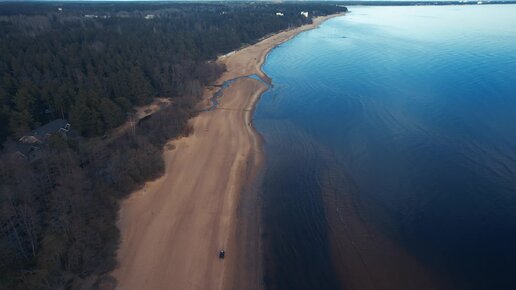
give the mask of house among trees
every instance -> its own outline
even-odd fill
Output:
[[[37,159],[39,154],[39,150],[44,146],[52,135],[58,134],[67,140],[68,135],[71,125],[64,119],[57,119],[35,129],[26,135],[20,138],[18,143],[14,145],[15,152],[30,161]]]
[[[19,142],[27,144],[44,143],[51,135],[56,134],[61,134],[65,138],[67,138],[67,134],[69,131],[71,125],[64,119],[57,119],[42,126],[35,129],[28,134],[20,138]]]

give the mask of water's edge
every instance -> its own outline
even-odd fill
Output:
[[[282,258],[279,254],[278,248],[282,247],[275,238],[288,231],[282,229],[278,225],[282,220],[280,212],[275,212],[274,205],[276,197],[269,196],[263,190],[265,177],[268,173],[268,160],[263,148],[261,148],[264,156],[264,160],[254,184],[253,190],[257,193],[258,199],[261,203],[260,216],[260,234],[263,262],[263,281],[265,289],[342,289],[337,274],[334,270],[332,265],[327,263],[330,258],[329,240],[314,240],[311,247],[303,249],[299,254],[303,256],[303,262],[309,255],[314,263],[285,264],[292,260]],[[260,70],[268,81],[260,80],[268,85],[268,89],[261,94],[253,108],[253,116],[261,99],[274,85],[273,79],[263,70],[270,54],[282,44],[290,41],[304,33],[317,28],[329,19],[346,16],[344,14],[337,14],[325,20],[312,29],[302,31],[270,49],[261,65]],[[324,203],[321,196],[314,195],[314,212],[320,220],[327,220],[324,216]],[[306,242],[308,235],[295,236],[290,231],[288,235],[294,243],[296,239],[301,238]],[[253,129],[262,141],[262,145],[268,141],[252,123]],[[272,175],[280,175],[279,171]],[[293,267],[298,271],[290,271]],[[326,231],[323,227],[320,231]]]

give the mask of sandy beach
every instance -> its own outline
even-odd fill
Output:
[[[251,123],[253,109],[260,96],[267,88],[266,83],[250,78],[241,78],[232,83],[224,92],[219,104],[215,110],[203,112],[190,121],[194,131],[190,136],[169,142],[175,146],[175,150],[165,150],[163,155],[166,165],[165,174],[159,179],[148,183],[140,190],[134,193],[121,204],[119,223],[122,236],[118,256],[119,265],[112,274],[118,281],[117,289],[125,290],[204,289],[261,289],[261,260],[259,236],[259,210],[253,196],[240,197],[245,187],[250,184],[258,172],[262,161],[261,140]],[[313,28],[332,16],[315,18],[313,24],[281,32],[228,55],[220,57],[218,61],[225,63],[227,70],[217,82],[218,85],[235,78],[255,74],[267,82],[271,80],[260,70],[266,56],[271,49],[301,32]],[[205,88],[205,100],[209,99],[214,92],[213,88]],[[222,260],[217,257],[219,249],[226,249],[226,258]],[[249,206],[242,210],[244,199]]]

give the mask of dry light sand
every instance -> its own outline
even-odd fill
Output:
[[[252,180],[261,162],[260,138],[250,124],[253,107],[267,86],[261,82],[250,78],[243,78],[234,82],[226,89],[217,109],[201,113],[190,122],[195,131],[190,136],[172,141],[176,149],[164,152],[166,167],[165,175],[156,181],[147,183],[143,189],[134,193],[121,204],[119,223],[122,235],[118,256],[119,265],[112,274],[118,281],[117,289],[125,290],[248,289],[261,289],[261,257],[259,247],[259,227],[254,223],[255,229],[239,229],[247,218],[256,222],[257,217],[243,217],[239,215],[240,195],[245,184]],[[314,28],[329,17],[315,18],[314,24],[282,32],[269,37],[254,45],[244,48],[218,60],[226,64],[227,72],[216,82],[220,84],[236,77],[256,74],[268,81],[268,77],[260,70],[266,56],[271,49],[302,31]],[[226,260],[218,259],[218,249],[226,249]],[[210,97],[214,90],[205,89],[206,100]]]

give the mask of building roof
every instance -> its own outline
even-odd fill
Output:
[[[61,128],[66,128],[68,123],[65,119],[57,119],[35,129],[21,138],[20,141],[27,143],[34,143],[38,141],[41,141],[45,139],[50,135],[59,132]]]

